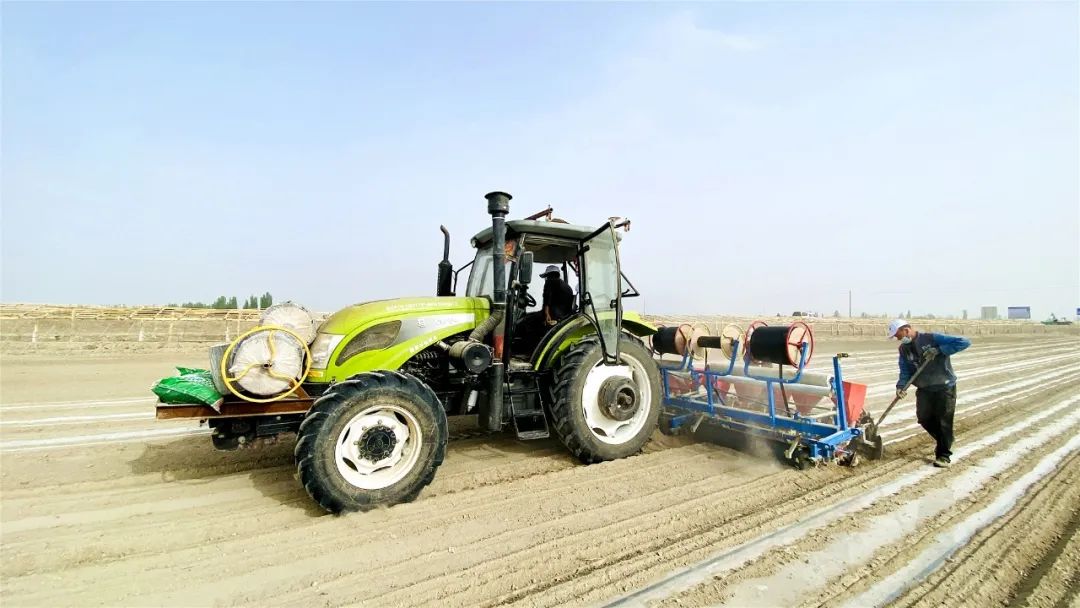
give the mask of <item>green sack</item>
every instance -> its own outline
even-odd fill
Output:
[[[152,389],[163,404],[203,404],[211,406],[216,406],[223,396],[214,387],[211,371],[206,370],[177,367],[180,375],[161,379]]]

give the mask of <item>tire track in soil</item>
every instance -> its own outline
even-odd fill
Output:
[[[170,573],[176,558],[183,563],[205,565],[204,576],[219,580],[228,572],[250,572],[273,565],[277,557],[272,553],[262,553],[255,557],[256,562],[245,567],[239,557],[223,571],[213,560],[217,553],[244,553],[252,541],[262,546],[288,546],[296,555],[321,554],[330,550],[340,550],[357,545],[355,536],[365,537],[365,532],[387,532],[403,537],[431,532],[436,539],[444,520],[432,520],[432,512],[447,520],[472,520],[478,517],[472,511],[481,507],[500,509],[513,507],[517,503],[528,503],[578,487],[583,489],[595,484],[591,478],[603,473],[592,467],[575,467],[564,472],[576,478],[570,483],[507,496],[504,488],[493,486],[481,489],[456,502],[452,494],[395,508],[368,513],[372,517],[348,516],[339,518],[325,517],[296,519],[295,512],[281,513],[282,518],[291,514],[295,528],[274,528],[272,520],[243,538],[233,538],[216,547],[207,547],[200,541],[182,533],[191,522],[153,519],[145,523],[147,530],[153,530],[155,544],[148,547],[136,528],[127,539],[142,547],[137,555],[101,555],[96,565],[66,570],[67,577],[87,572],[84,583],[101,582],[96,573],[100,566],[123,561],[149,561],[134,567],[148,575],[159,575],[161,588],[184,585]],[[608,477],[619,479],[632,475],[670,468],[670,459],[691,463],[695,460],[687,456],[706,456],[715,451],[711,447],[693,444],[684,448],[657,452],[646,466],[636,471],[628,460],[614,462]],[[712,467],[704,466],[690,470],[695,477],[712,474]],[[346,532],[329,541],[317,532],[334,530]],[[30,589],[40,588],[34,579],[43,572],[39,569],[26,579]],[[376,541],[366,537],[361,545],[373,549],[384,539],[381,535]],[[188,542],[186,549],[168,546],[171,538]],[[423,549],[408,552],[406,560],[423,555]],[[125,591],[126,580],[117,580],[117,591]],[[691,475],[669,481],[676,485]],[[280,541],[279,537],[299,536],[289,541]],[[176,528],[177,535],[168,533]],[[670,454],[682,450],[682,455]],[[166,549],[170,555],[160,555]],[[16,586],[10,583],[7,591]],[[47,594],[53,590],[42,589]]]
[[[164,445],[139,445],[140,455],[130,459],[118,458],[102,467],[98,462],[85,463],[87,453],[36,455],[37,471],[12,466],[3,472],[5,508],[22,499],[37,501],[42,490],[48,489],[52,500],[69,494],[72,501],[80,501],[97,494],[106,495],[118,492],[135,491],[164,483],[191,482],[211,482],[232,475],[274,474],[291,477],[293,473],[292,435],[282,435],[277,441],[267,441],[231,452],[224,452],[214,449],[206,438],[180,440]],[[558,445],[534,441],[526,451],[517,440],[505,435],[471,432],[452,435],[451,451],[465,451],[479,446],[510,457],[525,453],[542,457],[560,452]],[[39,480],[41,463],[57,468],[45,480]],[[78,471],[83,478],[90,476],[91,480],[73,481],[64,467]],[[3,457],[6,463],[34,462],[29,458],[12,456]],[[124,456],[129,450],[113,450],[113,456]],[[452,471],[455,463],[446,463]]]
[[[175,529],[179,533],[187,524],[173,525],[160,522],[161,515],[182,513],[195,510],[204,518],[202,539],[227,539],[235,530],[234,516],[238,505],[250,505],[265,496],[275,496],[279,499],[272,503],[261,502],[258,508],[248,507],[244,516],[255,518],[268,525],[287,526],[298,521],[293,513],[283,514],[280,506],[292,503],[310,515],[321,515],[321,511],[310,507],[308,498],[290,475],[272,483],[263,482],[260,487],[233,488],[223,484],[221,488],[208,488],[205,494],[194,498],[190,488],[177,489],[168,495],[146,496],[141,490],[114,497],[112,504],[100,505],[96,509],[74,511],[68,516],[54,514],[28,517],[5,523],[5,550],[32,554],[39,545],[37,531],[51,527],[49,543],[54,553],[65,547],[80,548],[85,535],[97,532],[105,533],[122,520],[127,531],[134,532],[144,529],[165,532]],[[496,470],[494,475],[479,473],[465,480],[458,478],[445,481],[452,485],[452,491],[432,494],[457,493],[486,486],[494,486],[575,466],[566,462],[567,456],[558,456],[530,458]],[[101,558],[128,556],[138,552],[127,538],[106,539],[97,545]],[[171,544],[167,550],[189,548],[191,544]],[[46,564],[38,560],[36,567],[45,570]],[[131,503],[134,495],[139,503]]]
[[[291,467],[265,474],[266,479],[258,484],[258,492],[250,488],[230,489],[236,481],[226,477],[213,479],[201,486],[208,498],[192,501],[191,486],[170,488],[171,495],[147,495],[143,486],[118,490],[106,486],[95,493],[106,502],[87,514],[87,501],[96,497],[88,493],[72,496],[63,504],[67,509],[50,508],[51,515],[32,521],[17,521],[6,527],[8,549],[24,549],[23,544],[13,532],[44,527],[61,527],[52,533],[50,541],[54,548],[69,539],[77,546],[81,544],[81,537],[99,528],[107,529],[111,521],[123,519],[127,527],[134,528],[146,516],[170,512],[181,512],[196,505],[205,519],[203,540],[228,538],[235,528],[231,522],[237,506],[261,495],[278,498],[280,503],[268,503],[257,509],[249,509],[246,514],[271,524],[275,514],[281,513],[281,504],[295,504],[302,508],[308,507],[306,494],[295,483]],[[501,457],[519,457],[506,464],[475,470],[468,469],[443,475],[426,491],[431,496],[461,492],[546,474],[580,465],[553,441],[543,450],[529,449],[523,458],[519,442],[503,439],[516,449],[504,452],[484,443],[477,443],[477,448]],[[11,520],[14,513],[28,517],[39,512],[40,497],[31,497],[14,504],[10,500],[4,505],[5,520]],[[103,556],[131,554],[131,548],[111,546],[102,550]],[[651,453],[665,449],[673,442],[651,441],[644,452]],[[132,509],[132,499],[145,503],[141,513]],[[58,511],[75,512],[75,518],[56,517]],[[152,523],[147,525],[160,530],[160,525]],[[121,506],[108,508],[110,504]]]
[[[181,510],[178,506],[191,502],[193,484],[175,484],[151,486],[149,494],[143,484],[119,490],[105,483],[97,485],[93,493],[77,491],[58,504],[68,509],[49,508],[52,516],[41,519],[61,528],[51,531],[50,542],[55,546],[66,537],[78,538],[93,529],[65,525],[64,517],[55,517],[59,511],[73,512],[77,519],[89,514],[81,523],[102,519],[102,510],[109,511],[110,505],[120,505],[112,510],[112,519],[124,519],[128,527],[135,526],[141,516]],[[282,504],[296,503],[299,511],[308,515],[322,515],[321,511],[309,508],[307,496],[295,483],[292,467],[278,467],[261,474],[265,479],[257,483],[246,483],[254,476],[240,475],[212,478],[198,484],[205,498],[199,500],[199,512],[208,518],[203,525],[210,529],[223,526],[227,532],[234,532],[234,516],[238,504],[253,504],[252,499],[261,496],[279,498],[274,502],[258,501],[259,508],[247,510],[247,514],[262,518],[283,514],[297,515],[296,511],[281,509]],[[441,485],[446,485],[452,493],[546,473],[576,465],[553,444],[545,450],[530,451],[534,456],[520,458],[520,448],[506,452],[505,456],[518,457],[509,464],[472,472],[466,470],[438,481],[430,490],[434,496],[442,491]],[[20,500],[5,499],[4,507],[5,533],[30,525],[13,518],[12,514],[36,514],[40,512],[40,496],[33,496],[34,490],[25,490],[26,497]],[[22,548],[23,543],[18,535],[5,534],[5,548]],[[86,513],[91,506],[97,507],[96,512]],[[500,453],[495,448],[485,447],[494,453]],[[258,486],[258,493],[249,487]],[[148,526],[161,529],[156,523]],[[103,502],[94,504],[95,497]],[[218,535],[224,539],[228,534]]]
[[[1013,470],[995,480],[997,488],[993,495],[958,514],[937,533],[929,531],[889,563],[887,574],[878,581],[860,581],[860,591],[853,600],[844,603],[858,605],[891,603],[911,590],[916,583],[920,583],[954,558],[956,553],[968,547],[978,534],[999,525],[1025,496],[1038,491],[1039,484],[1059,470],[1062,462],[1080,452],[1080,438],[1074,425],[1072,434],[1057,442],[1039,447],[1035,453],[1046,455],[1040,462],[1030,462],[1032,470]],[[1016,580],[1014,574],[1005,570],[996,573],[993,584],[1010,583]],[[890,598],[883,601],[873,599],[882,596]],[[1023,543],[1028,543],[1026,534]]]
[[[969,478],[982,476],[984,458],[993,458],[1006,438],[965,456],[962,464],[943,471],[936,471],[896,494],[880,499],[851,518],[843,519],[813,530],[793,543],[776,547],[742,566],[714,575],[711,579],[655,604],[659,606],[711,606],[720,604],[737,606],[776,605],[809,606],[836,605],[835,591],[871,578],[879,579],[891,572],[884,563],[898,562],[902,565],[921,550],[921,542],[952,526],[955,521],[991,502],[1015,480],[1037,465],[1048,454],[1070,440],[1080,422],[1074,418],[1070,427],[1058,429],[1051,441],[1021,456],[973,492],[953,495],[949,500],[956,500],[936,514],[924,515],[922,501],[932,496],[925,508],[949,494],[948,488]],[[1033,437],[1055,426],[1056,418],[1043,419],[1007,440]],[[927,520],[907,532],[895,528],[925,516]],[[860,553],[875,545],[882,545],[870,556],[860,559]],[[850,550],[832,556],[840,546],[851,546]],[[887,527],[878,532],[872,527],[876,521]],[[858,560],[857,564],[844,567],[844,560]],[[842,574],[829,575],[842,569]],[[877,540],[865,540],[876,535]]]
[[[1032,575],[1021,585],[1010,604],[1027,607],[1047,607],[1061,608],[1080,605],[1080,518],[1073,502],[1072,520],[1060,535],[1053,549],[1037,564],[1031,569]]]
[[[1070,577],[1074,582],[1080,563],[1062,559],[1066,545],[1080,530],[1080,456],[1075,453],[1053,473],[1045,478],[1003,517],[977,535],[969,545],[951,558],[925,582],[890,604],[899,607],[954,605],[976,605],[980,606],[1022,604],[1034,599],[1041,605],[1052,605],[1067,599]],[[1071,571],[1056,589],[1044,588],[1045,595],[1038,597],[1033,592],[1056,565]],[[988,579],[981,576],[987,569],[991,563],[997,575]]]

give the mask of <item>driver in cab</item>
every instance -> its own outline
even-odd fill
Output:
[[[574,296],[571,287],[562,277],[557,266],[549,265],[541,275],[545,280],[543,295],[543,311],[545,326],[553,326],[563,319],[571,315],[573,311]]]
[[[525,350],[533,348],[541,339],[550,327],[555,325],[563,319],[572,315],[574,306],[574,295],[570,286],[562,277],[558,267],[550,264],[541,275],[545,280],[542,299],[542,309],[526,314],[517,326],[517,339]]]

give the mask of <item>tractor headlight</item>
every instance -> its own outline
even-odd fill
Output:
[[[331,355],[345,336],[337,334],[333,334],[319,333],[311,345],[310,348],[312,358],[311,369],[327,369]]]
[[[385,348],[394,343],[398,336],[402,325],[400,319],[379,324],[365,329],[350,340],[342,350],[336,361],[337,366],[343,365],[346,360],[361,353]]]

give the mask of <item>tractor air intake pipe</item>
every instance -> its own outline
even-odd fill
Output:
[[[446,227],[441,225],[440,228],[444,236],[444,244],[443,257],[438,265],[437,288],[437,296],[451,296],[455,294],[451,290],[451,276],[454,268],[449,260],[450,235]]]
[[[493,322],[495,355],[492,365],[487,426],[489,431],[501,431],[503,422],[503,391],[505,376],[505,369],[503,359],[503,338],[504,334],[502,322],[505,313],[506,301],[505,252],[505,240],[506,234],[505,219],[509,212],[510,195],[503,192],[492,192],[484,196],[488,203],[488,213],[492,216],[493,238],[493,296],[492,313],[488,320],[497,319]],[[485,322],[482,327],[489,324]]]

